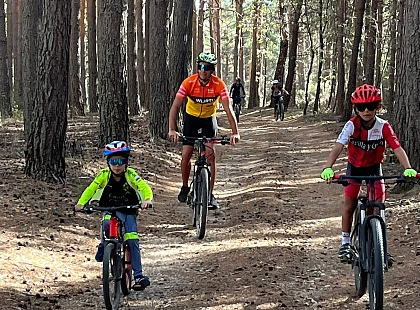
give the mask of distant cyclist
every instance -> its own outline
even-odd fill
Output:
[[[217,60],[215,54],[202,52],[197,59],[197,73],[186,78],[181,85],[172,104],[169,114],[169,130],[168,135],[171,140],[178,141],[179,137],[176,131],[176,121],[184,100],[187,99],[186,108],[184,116],[184,124],[183,133],[185,136],[194,137],[204,136],[209,138],[216,137],[218,129],[216,115],[218,102],[220,101],[227,116],[228,121],[232,131],[230,138],[231,145],[235,145],[240,139],[237,124],[232,107],[229,103],[229,95],[225,83],[218,77],[214,75],[215,67]],[[189,141],[184,141],[183,144],[181,165],[182,179],[183,184],[177,199],[181,202],[185,202],[190,191],[189,182],[189,177],[191,169],[191,159],[194,149],[194,143]],[[213,194],[214,185],[216,177],[216,168],[215,147],[212,142],[208,142],[209,147],[206,150],[206,156],[211,165],[211,205],[213,209],[220,207],[217,201]]]
[[[242,83],[241,84],[241,79],[240,77],[236,77],[235,81],[232,85],[230,89],[230,96],[233,100],[233,104],[237,104],[239,100],[240,114],[242,114],[242,98],[244,98],[246,96],[244,87]]]
[[[280,84],[278,80],[274,80],[271,89],[271,102],[273,103],[274,109],[275,114],[276,112],[276,107],[275,107],[278,102],[283,100],[283,96],[286,95],[290,95]]]

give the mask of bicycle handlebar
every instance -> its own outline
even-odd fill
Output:
[[[104,207],[92,205],[86,205],[79,211],[78,212],[88,213],[89,214],[94,212],[92,211],[111,212],[112,212],[124,209],[129,209],[136,210],[141,209],[141,204],[136,204],[138,205],[130,205],[116,206],[112,206]],[[147,209],[152,209],[154,205],[150,204],[147,207]]]
[[[397,184],[398,183],[414,182],[407,178],[402,175],[394,175],[372,176],[351,176],[336,174],[334,174],[333,179],[335,184],[336,183],[344,185],[348,185],[349,184],[348,179],[359,180],[372,181],[390,179],[395,179]],[[420,179],[420,174],[419,172],[415,178],[416,179]]]
[[[227,136],[215,137],[210,138],[204,137],[190,137],[181,135],[180,134],[179,139],[182,143],[182,141],[194,142],[196,141],[205,143],[208,142],[212,142],[218,144],[225,145],[230,144],[230,141],[228,137]]]

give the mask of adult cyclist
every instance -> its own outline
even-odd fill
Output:
[[[230,96],[233,100],[233,105],[238,104],[239,104],[240,115],[241,113],[242,115],[242,99],[240,98],[244,98],[246,96],[244,87],[242,83],[241,84],[241,79],[240,77],[236,77],[235,81],[232,85],[229,92]]]
[[[182,83],[173,102],[169,115],[169,138],[174,141],[178,141],[179,137],[176,131],[176,121],[184,100],[187,99],[184,121],[183,135],[187,136],[196,137],[202,136],[209,137],[215,137],[217,134],[217,125],[216,112],[219,100],[222,105],[227,116],[232,132],[230,139],[230,144],[235,145],[240,139],[237,124],[232,107],[229,103],[229,96],[225,83],[219,78],[214,75],[215,67],[217,60],[215,55],[211,53],[201,52],[197,59],[197,73],[186,78]],[[191,169],[191,159],[194,149],[194,144],[188,141],[184,141],[183,144],[181,165],[182,179],[183,184],[177,199],[181,202],[185,202],[190,191],[189,182],[189,177]],[[219,207],[216,199],[213,194],[214,186],[216,178],[216,168],[215,147],[213,143],[207,143],[206,154],[207,159],[211,165],[211,180],[210,189],[212,193],[210,203],[212,210]]]

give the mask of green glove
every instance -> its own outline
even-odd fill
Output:
[[[322,179],[327,181],[333,178],[334,174],[334,172],[332,168],[324,168],[324,169],[321,174],[321,177]]]
[[[411,178],[415,178],[417,175],[417,171],[413,169],[409,168],[405,169],[405,170],[403,174],[406,177]]]

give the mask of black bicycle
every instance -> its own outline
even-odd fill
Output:
[[[278,121],[280,119],[282,121],[284,120],[284,116],[285,110],[283,96],[281,95],[277,96],[274,96],[272,97],[274,101],[274,116],[276,121]]]
[[[411,182],[400,175],[380,176],[356,176],[334,175],[335,182],[346,186],[349,184],[348,179],[359,180],[364,184],[366,191],[360,194],[358,198],[358,204],[354,213],[353,228],[351,234],[351,245],[353,254],[348,261],[352,266],[355,282],[357,297],[362,297],[366,292],[367,286],[369,290],[369,297],[370,309],[378,310],[383,309],[384,297],[384,273],[390,267],[387,249],[385,210],[385,204],[376,202],[374,183],[378,180],[392,179],[394,183],[404,183]],[[419,178],[420,174],[416,177]]]
[[[103,262],[103,277],[102,275],[104,302],[107,310],[118,310],[122,292],[125,297],[129,294],[132,287],[133,275],[132,267],[130,259],[130,248],[124,240],[124,224],[117,216],[117,211],[124,209],[139,210],[141,205],[101,207],[92,205],[87,205],[80,211],[89,214],[95,211],[105,212],[109,212],[111,216],[109,223],[109,228],[108,232],[102,231],[105,240]],[[151,204],[149,207],[152,208]]]
[[[207,217],[210,204],[211,194],[210,186],[211,180],[210,164],[207,160],[206,155],[206,150],[209,146],[205,144],[209,142],[222,144],[223,145],[230,144],[230,139],[224,136],[220,137],[207,138],[205,137],[192,137],[180,136],[180,141],[187,141],[194,142],[196,146],[195,148],[197,155],[195,163],[192,184],[192,192],[188,197],[187,202],[191,207],[193,211],[192,214],[192,224],[196,229],[196,234],[199,239],[203,239],[206,231]]]

